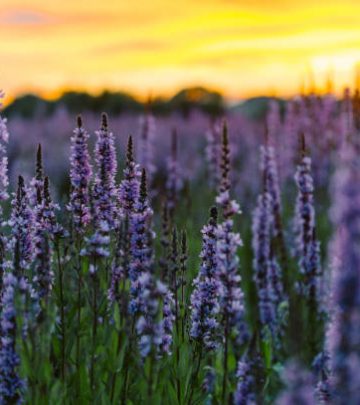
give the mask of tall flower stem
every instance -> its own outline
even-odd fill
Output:
[[[197,363],[196,367],[192,374],[191,381],[191,386],[190,390],[188,403],[191,404],[197,379],[200,369],[201,363],[203,356],[202,350],[202,346],[200,344],[199,349]]]
[[[61,375],[61,379],[63,382],[65,381],[66,363],[65,349],[66,345],[66,337],[65,314],[65,310],[63,278],[63,267],[61,262],[61,258],[60,245],[58,240],[55,240],[55,248],[57,261],[58,271],[59,296],[60,316],[60,321],[61,327],[60,325],[61,343],[60,342],[61,350],[61,365],[60,369]]]
[[[92,330],[92,352],[91,356],[90,375],[90,382],[91,390],[94,391],[95,389],[94,381],[95,365],[96,337],[97,339],[98,307],[97,297],[98,293],[98,276],[97,271],[98,271],[97,267],[96,259],[94,259],[94,271],[91,275],[93,287],[92,304],[93,317]]]
[[[81,355],[81,338],[80,329],[81,331],[82,297],[82,255],[78,254],[78,260],[76,269],[77,273],[77,317],[76,340],[76,365],[78,371],[80,367]],[[81,391],[80,382],[80,378],[78,375],[78,395]],[[78,242],[77,247],[77,252],[80,253],[81,249],[81,242]]]
[[[222,403],[226,404],[226,397],[227,393],[226,391],[228,375],[228,354],[229,334],[228,320],[226,316],[226,318],[224,322],[224,346],[223,367],[223,371],[222,392]]]

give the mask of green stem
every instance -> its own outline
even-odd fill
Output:
[[[224,346],[223,370],[222,394],[222,403],[225,404],[226,402],[226,389],[227,385],[228,367],[228,321],[226,316],[225,325],[225,330],[224,335],[225,339]]]
[[[58,280],[59,286],[60,304],[59,302],[60,310],[60,319],[61,325],[60,329],[61,337],[61,380],[64,381],[65,379],[66,359],[65,352],[66,342],[65,319],[64,301],[63,282],[63,269],[61,264],[60,253],[60,248],[57,240],[56,245],[57,262],[58,268]]]
[[[197,379],[200,368],[202,357],[202,346],[200,346],[197,365],[192,375],[191,382],[191,387],[190,391],[188,404],[191,405],[192,399],[194,393],[194,389],[196,384]]]

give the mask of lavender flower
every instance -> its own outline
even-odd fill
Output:
[[[6,201],[9,197],[7,190],[9,182],[8,179],[8,159],[6,155],[6,145],[9,139],[9,134],[6,123],[7,123],[7,119],[0,116],[0,201]],[[5,94],[0,90],[0,108],[2,105],[1,101]]]
[[[140,120],[140,133],[138,147],[138,161],[141,167],[145,168],[148,177],[148,181],[151,186],[153,178],[156,168],[154,164],[153,147],[153,141],[155,129],[155,120],[152,114],[148,111]]]
[[[18,286],[18,279],[11,273],[7,273],[4,278],[4,290],[1,299],[2,312],[1,313],[1,336],[0,359],[0,404],[10,404],[22,403],[23,397],[24,382],[20,378],[17,370],[20,364],[20,359],[16,351],[16,332],[17,328],[16,323],[15,297]]]
[[[60,210],[60,206],[57,203],[53,202],[50,191],[50,184],[48,176],[45,176],[44,181],[43,191],[42,214],[42,227],[48,232],[49,236],[53,239],[57,237],[63,237],[67,235],[64,229],[61,225],[57,220],[56,215],[56,211]]]
[[[326,404],[330,404],[332,400],[332,386],[330,366],[330,359],[329,354],[325,351],[321,351],[315,358],[312,365],[313,370],[317,380],[315,391],[315,396],[320,405]]]
[[[153,213],[148,203],[146,184],[146,173],[144,168],[142,172],[140,191],[140,195],[134,207],[135,210],[129,219],[130,238],[130,260],[129,273],[131,284],[131,291],[130,312],[134,314],[138,313],[142,309],[139,300],[142,294],[141,287],[139,280],[142,274],[147,273],[152,274],[153,272],[154,261],[152,245],[153,232],[150,226]]]
[[[52,270],[51,259],[52,250],[50,246],[49,239],[47,233],[40,229],[38,224],[37,226],[37,230],[35,233],[35,274],[33,280],[40,299],[48,296],[52,288],[54,276],[54,274]]]
[[[48,217],[44,215],[45,202],[43,196],[44,183],[41,187],[38,183],[36,189],[37,199],[37,203],[35,207],[34,239],[35,254],[34,256],[35,268],[35,272],[33,281],[36,287],[37,292],[40,298],[47,297],[52,287],[53,279],[54,275],[51,266],[51,258],[52,250],[49,243],[49,237],[47,229],[49,226]],[[48,187],[48,180],[47,182],[47,189]]]
[[[170,349],[172,341],[172,327],[174,320],[173,308],[173,303],[171,294],[165,285],[160,282],[156,282],[153,274],[149,273],[143,273],[138,280],[141,290],[141,296],[139,301],[140,315],[136,324],[136,331],[138,336],[140,355],[144,358],[153,354],[161,355],[164,354],[170,354]],[[164,303],[163,319],[159,321],[161,307],[160,305],[162,299]]]
[[[279,104],[275,99],[272,99],[269,103],[268,111],[266,116],[267,126],[269,133],[270,137],[273,138],[278,137],[281,127],[281,122]]]
[[[120,303],[122,298],[119,289],[120,284],[122,280],[125,280],[125,269],[128,268],[129,255],[130,245],[129,247],[128,228],[128,220],[123,220],[120,224],[117,230],[116,243],[116,247],[114,257],[111,268],[111,275],[110,286],[108,292],[108,299],[110,304],[116,302]]]
[[[166,286],[158,282],[158,288],[162,296],[163,305],[162,314],[162,320],[160,324],[161,338],[161,342],[159,348],[160,354],[166,354],[170,355],[171,353],[173,326],[175,321],[174,306],[175,305],[172,293]]]
[[[72,212],[73,220],[73,225],[77,233],[84,233],[87,226],[90,222],[89,191],[89,184],[92,173],[87,143],[89,136],[85,130],[84,130],[81,117],[79,115],[77,125],[79,126],[74,130],[74,134],[71,139],[70,172],[71,188],[70,201],[67,208]]]
[[[265,192],[258,197],[258,202],[253,217],[253,247],[254,253],[253,266],[255,271],[254,278],[257,287],[260,317],[262,325],[267,326],[273,333],[276,326],[276,303],[281,299],[277,299],[274,303],[272,296],[271,270],[272,265],[270,256],[271,246],[271,232],[273,219],[271,206],[272,200],[269,193]]]
[[[206,152],[206,158],[208,166],[208,171],[210,187],[215,189],[219,181],[219,174],[220,152],[221,128],[220,123],[216,120],[212,122],[210,127],[206,133],[207,144],[205,152]]]
[[[236,390],[234,398],[234,405],[246,405],[255,404],[255,381],[249,361],[240,360],[238,363],[236,375],[238,381]]]
[[[216,372],[214,368],[210,366],[206,366],[205,369],[205,374],[202,386],[203,391],[209,396],[211,397],[214,392],[215,388],[216,378]],[[207,404],[211,405],[211,401],[207,400],[206,403]]]
[[[30,201],[32,206],[39,204],[39,200],[41,200],[43,195],[44,179],[43,167],[42,156],[42,148],[40,143],[38,146],[36,160],[36,164],[35,177],[30,181],[31,188]]]
[[[133,153],[133,146],[132,137],[130,136],[128,140],[127,149],[127,155],[126,166],[124,170],[124,177],[120,184],[119,191],[119,203],[122,213],[122,217],[130,216],[134,209],[137,201],[139,197],[140,183],[140,172],[138,164],[135,163]]]
[[[305,148],[304,137],[302,137],[302,156],[295,175],[295,179],[298,189],[298,193],[296,203],[294,227],[296,238],[296,254],[298,260],[301,277],[300,289],[302,294],[311,302],[315,303],[319,303],[319,279],[321,271],[320,267],[319,248],[319,244],[316,239],[315,234],[315,214],[313,193],[314,189],[313,179],[311,175],[311,158],[305,155]]]
[[[218,272],[218,278],[220,282],[220,312],[224,323],[225,335],[225,339],[234,327],[238,342],[242,343],[248,338],[247,328],[244,321],[244,298],[243,293],[240,287],[241,279],[240,275],[238,274],[239,260],[237,253],[237,248],[243,244],[239,234],[233,231],[233,223],[232,216],[241,212],[238,204],[230,199],[230,181],[229,177],[230,167],[228,138],[226,125],[224,124],[223,131],[222,154],[221,168],[222,172],[222,177],[218,196],[215,201],[221,206],[223,211],[224,221],[218,225],[215,234],[217,242],[216,249]]]
[[[219,312],[219,302],[218,298],[219,292],[219,281],[217,277],[218,270],[216,253],[217,243],[216,235],[217,225],[217,210],[214,206],[211,210],[209,222],[202,230],[202,249],[200,254],[201,264],[199,273],[193,283],[194,290],[191,296],[191,323],[190,336],[194,339],[204,344],[207,350],[214,350],[217,346],[217,336],[219,333],[219,324],[217,319]]]
[[[177,203],[180,192],[183,186],[183,181],[178,160],[178,148],[177,133],[175,128],[172,133],[171,142],[171,154],[167,161],[167,178],[166,183],[167,203],[171,218],[173,216],[175,207]]]
[[[31,210],[29,198],[25,186],[23,177],[19,175],[18,182],[18,187],[17,192],[12,202],[12,211],[9,223],[12,229],[12,237],[9,243],[9,248],[13,250],[18,242],[19,256],[19,265],[21,273],[25,270],[29,268],[33,260],[33,241],[34,219],[33,211]],[[20,277],[20,274],[16,275]]]
[[[146,173],[143,168],[141,179],[140,191],[138,201],[135,202],[134,210],[129,219],[129,223],[131,239],[130,248],[130,300],[129,309],[131,314],[135,317],[137,317],[136,330],[139,340],[140,353],[143,358],[155,353],[160,354],[165,353],[169,353],[172,340],[172,327],[174,320],[173,300],[172,295],[165,285],[155,280],[154,272],[153,268],[154,264],[154,257],[152,245],[154,234],[151,227],[152,210],[149,206],[147,196]],[[163,307],[161,311],[161,302],[163,302]]]
[[[302,368],[298,363],[294,362],[290,362],[286,367],[282,375],[282,378],[286,386],[286,388],[278,397],[276,401],[276,405],[316,405],[315,394],[313,384],[313,379],[310,373]]]
[[[116,153],[115,150],[113,133],[108,130],[108,120],[107,115],[103,113],[102,116],[102,125],[100,130],[96,131],[97,139],[95,147],[95,159],[96,165],[95,182],[93,191],[94,219],[95,229],[99,228],[99,223],[104,222],[110,230],[115,228],[116,207],[115,202],[116,196],[115,177],[117,169]]]
[[[360,385],[358,374],[360,367],[360,275],[359,271],[360,265],[360,211],[359,207],[360,197],[360,147],[357,139],[352,142],[344,146],[342,153],[342,159],[334,179],[334,189],[335,201],[331,214],[335,229],[335,236],[331,249],[335,264],[332,286],[333,306],[333,317],[330,327],[328,340],[334,383],[334,404],[357,404],[359,399]]]
[[[273,222],[271,231],[272,237],[274,237],[278,245],[278,251],[282,264],[286,269],[287,260],[282,221],[281,216],[281,199],[277,167],[274,148],[270,146],[268,140],[266,145],[261,147],[261,168],[264,180],[264,185],[271,198],[271,204],[273,213]]]

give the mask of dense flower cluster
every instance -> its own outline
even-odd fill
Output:
[[[241,213],[238,203],[230,199],[230,181],[229,177],[230,167],[230,162],[229,158],[230,152],[226,125],[224,124],[223,132],[222,153],[221,167],[222,175],[218,196],[215,201],[221,206],[223,213],[224,221],[217,226],[216,233],[216,249],[218,272],[218,279],[220,282],[220,310],[224,325],[226,335],[234,329],[239,343],[243,343],[247,338],[247,328],[244,321],[244,296],[241,287],[241,277],[238,272],[239,268],[239,258],[237,254],[238,247],[242,245],[241,235],[233,231],[233,215]]]
[[[156,169],[154,162],[154,155],[153,146],[155,131],[155,120],[153,115],[148,111],[140,120],[140,130],[138,146],[138,150],[137,159],[141,167],[145,168],[148,178],[149,184],[152,184],[153,177],[155,173]]]
[[[332,247],[334,256],[336,260],[332,284],[333,306],[334,314],[329,333],[329,347],[334,378],[335,404],[357,404],[359,397],[360,384],[357,373],[360,368],[360,285],[360,204],[360,165],[359,152],[359,143],[349,144],[342,150],[342,160],[334,180],[335,203],[332,209],[332,217],[336,232]]]
[[[295,213],[294,228],[296,236],[296,255],[298,260],[301,277],[300,289],[302,294],[308,299],[314,302],[319,301],[320,285],[320,271],[319,244],[316,239],[315,226],[315,214],[313,193],[314,189],[313,179],[311,175],[311,158],[305,155],[303,145],[303,155],[300,163],[297,167],[295,178],[298,190]]]
[[[78,117],[78,127],[74,130],[74,134],[71,139],[70,170],[71,189],[70,200],[68,207],[72,214],[73,225],[77,233],[84,233],[86,227],[90,222],[90,208],[89,185],[92,174],[92,168],[91,166],[87,143],[89,136],[83,127],[82,121],[81,117]]]
[[[26,189],[23,177],[19,175],[18,182],[18,186],[16,194],[14,196],[12,203],[12,210],[11,217],[8,224],[11,226],[12,233],[12,237],[9,242],[9,248],[14,251],[16,244],[18,244],[19,254],[19,264],[21,272],[30,267],[34,257],[33,243],[34,221],[34,214],[31,208],[27,190]]]
[[[268,192],[265,192],[258,197],[258,203],[253,215],[253,249],[254,253],[253,266],[255,271],[254,278],[257,287],[260,317],[261,324],[268,326],[273,333],[276,325],[276,320],[277,304],[282,298],[277,296],[278,291],[274,288],[279,284],[279,279],[273,287],[273,277],[279,278],[276,273],[276,266],[274,266],[274,260],[271,256],[271,233],[273,220],[271,203],[272,199]]]
[[[131,236],[130,243],[130,254],[129,275],[131,283],[130,296],[131,296],[130,307],[130,313],[137,314],[141,309],[141,305],[138,301],[142,299],[142,286],[140,282],[141,275],[145,273],[151,274],[155,271],[153,270],[154,262],[152,243],[152,240],[154,235],[150,226],[153,213],[148,203],[146,187],[146,177],[144,169],[142,173],[140,191],[140,195],[137,202],[135,204],[134,211],[129,219],[129,228]]]
[[[7,119],[0,116],[0,201],[7,200],[9,196],[7,190],[9,182],[8,177],[8,159],[6,155],[6,145],[9,139],[9,133],[7,127]],[[1,101],[4,97],[4,93],[0,90],[0,107],[2,106]]]
[[[133,211],[135,207],[135,204],[139,197],[140,187],[140,174],[141,174],[139,166],[134,160],[133,149],[133,143],[131,135],[128,140],[127,149],[126,161],[126,165],[123,174],[123,179],[120,183],[119,190],[119,203],[122,213],[122,217],[130,216]]]
[[[176,130],[173,130],[171,140],[171,152],[170,156],[167,160],[167,177],[165,186],[167,194],[167,205],[170,212],[172,215],[175,207],[181,190],[183,186],[183,179],[178,159],[178,139]]]
[[[136,330],[139,340],[139,347],[141,356],[146,357],[152,353],[162,354],[163,353],[170,353],[170,349],[172,340],[172,327],[174,319],[173,308],[173,301],[171,293],[165,285],[156,280],[154,272],[154,257],[152,242],[154,235],[151,227],[152,211],[149,206],[147,194],[146,173],[143,168],[139,196],[137,201],[135,201],[134,210],[129,219],[130,243],[129,262],[130,296],[129,311],[136,320]],[[161,310],[161,302],[163,307]]]
[[[246,405],[255,404],[255,381],[251,368],[250,364],[246,361],[240,360],[238,363],[236,376],[238,381],[236,390],[234,398],[234,405]]]
[[[297,363],[293,361],[286,366],[282,374],[283,381],[286,386],[285,390],[279,396],[276,401],[276,405],[287,405],[291,404],[298,405],[316,405],[316,402],[314,388],[314,382],[311,373],[305,370]]]
[[[217,187],[219,180],[220,154],[221,128],[219,121],[214,120],[211,124],[210,128],[206,132],[207,145],[205,150],[208,167],[209,184],[214,190]]]
[[[97,139],[95,147],[95,154],[96,170],[93,191],[94,219],[95,229],[97,230],[100,223],[105,222],[110,229],[115,229],[116,209],[116,190],[115,177],[117,169],[117,164],[113,133],[108,128],[108,123],[107,114],[102,114],[102,125],[100,130],[96,132]]]
[[[281,220],[281,200],[279,183],[278,174],[275,157],[275,151],[273,147],[267,144],[267,145],[261,147],[261,169],[263,173],[266,190],[267,190],[271,197],[271,202],[273,213],[274,218],[273,229],[273,236],[281,238],[281,242],[283,239],[283,232]]]
[[[211,216],[207,225],[203,227],[202,232],[203,238],[202,245],[202,249],[200,254],[201,264],[198,276],[193,282],[194,288],[191,298],[191,323],[190,336],[194,339],[204,344],[208,351],[217,347],[217,337],[219,334],[219,325],[217,317],[219,312],[219,302],[218,298],[219,292],[219,287],[217,259],[216,253],[217,245],[216,233],[217,221],[217,210],[214,206],[211,211]]]
[[[0,321],[1,335],[0,358],[0,405],[13,404],[22,402],[22,391],[24,387],[24,383],[20,378],[18,372],[18,368],[20,364],[20,359],[16,351],[16,318],[15,297],[18,284],[17,278],[10,272],[4,276],[4,287],[1,299],[1,314]]]

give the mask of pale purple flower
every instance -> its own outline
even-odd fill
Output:
[[[254,279],[257,288],[260,319],[263,326],[267,326],[273,333],[276,329],[277,313],[277,304],[281,299],[273,300],[272,282],[271,278],[272,276],[271,239],[271,232],[273,224],[272,205],[272,198],[268,192],[264,192],[263,194],[259,195],[256,209],[254,209],[252,231],[253,229],[253,240],[252,242],[254,254],[253,264],[254,272]]]
[[[245,359],[238,362],[236,375],[237,379],[237,386],[236,391],[234,397],[234,405],[248,405],[255,404],[255,380],[252,369],[250,360]]]
[[[153,213],[148,202],[146,186],[146,171],[143,169],[141,181],[140,194],[138,201],[135,202],[134,210],[129,219],[130,241],[130,254],[129,273],[131,285],[130,292],[131,301],[130,302],[130,312],[136,314],[141,309],[139,302],[142,298],[141,284],[139,286],[139,279],[143,273],[147,273],[152,274],[154,265],[154,256],[152,244],[152,240],[154,235],[151,226],[151,222]]]
[[[218,184],[220,174],[219,172],[221,144],[220,146],[221,136],[221,127],[220,123],[215,119],[211,124],[210,128],[206,132],[206,139],[207,143],[205,151],[208,168],[209,184],[215,190]]]
[[[11,227],[11,238],[9,241],[9,248],[13,250],[18,242],[19,254],[19,264],[21,273],[25,270],[29,268],[33,260],[34,256],[33,231],[34,233],[34,214],[31,208],[27,190],[25,186],[23,176],[18,176],[18,186],[16,194],[14,196],[12,203],[12,208],[11,217],[8,223]]]
[[[62,226],[58,221],[56,215],[56,211],[60,210],[59,204],[55,203],[51,197],[50,188],[50,182],[48,176],[45,176],[44,180],[43,193],[43,200],[41,209],[42,211],[42,227],[44,227],[52,239],[56,237],[62,237],[67,235],[67,233]]]
[[[83,127],[82,120],[80,116],[78,118],[78,127],[74,130],[74,134],[71,139],[70,170],[71,191],[70,196],[70,201],[67,208],[72,212],[73,225],[77,233],[84,233],[87,226],[90,222],[90,208],[89,185],[92,174],[92,168],[90,164],[90,160],[87,143],[89,136]]]
[[[34,276],[33,281],[38,294],[40,298],[47,297],[52,288],[53,280],[54,276],[51,263],[52,249],[49,239],[50,232],[48,230],[51,225],[49,221],[51,217],[46,215],[47,211],[45,212],[44,185],[44,181],[42,187],[38,186],[36,189],[37,193],[37,203],[34,209],[34,220],[35,218],[34,227]],[[47,193],[48,191],[48,179],[47,181]]]
[[[276,405],[316,405],[314,386],[314,382],[311,373],[303,369],[296,361],[291,361],[286,366],[282,374],[282,379],[286,387],[276,400]]]
[[[117,164],[113,133],[108,128],[108,122],[107,115],[103,113],[102,116],[102,125],[100,130],[96,131],[97,139],[95,147],[95,159],[96,165],[95,180],[93,188],[94,222],[95,228],[96,230],[101,222],[106,222],[109,228],[110,229],[114,229],[116,224],[116,190],[115,179],[117,168]]]
[[[278,139],[280,134],[281,126],[281,120],[279,102],[274,99],[273,99],[269,101],[268,105],[268,109],[266,117],[266,123],[270,138],[273,139]]]
[[[116,241],[116,247],[111,267],[111,273],[110,286],[108,290],[108,299],[110,304],[116,302],[120,303],[122,298],[121,294],[119,290],[121,281],[125,280],[126,272],[129,262],[129,255],[130,251],[128,231],[128,220],[121,221],[121,222],[117,230]]]
[[[303,140],[303,148],[301,160],[296,170],[295,179],[298,191],[296,202],[294,225],[294,230],[296,237],[295,254],[298,259],[298,263],[300,272],[300,281],[299,286],[301,294],[305,296],[310,301],[314,303],[319,303],[320,281],[321,270],[319,252],[319,243],[316,238],[315,227],[314,188],[314,184],[311,172],[311,158],[305,155],[305,145]]]
[[[154,155],[153,146],[155,131],[155,120],[153,116],[149,111],[140,119],[140,131],[138,145],[138,150],[137,159],[141,167],[145,168],[148,178],[149,185],[151,185],[156,169],[154,162]]]
[[[266,190],[270,194],[271,198],[271,204],[273,212],[274,219],[273,226],[273,237],[281,237],[283,240],[283,232],[281,220],[281,199],[279,183],[277,165],[276,166],[275,152],[274,148],[268,144],[264,145],[266,146],[261,146],[261,169],[263,173]]]
[[[332,403],[332,379],[330,367],[330,359],[329,354],[325,351],[323,351],[317,355],[314,360],[312,366],[313,371],[316,378],[317,382],[315,389],[315,395],[317,400],[319,404],[323,405]]]
[[[43,167],[42,154],[42,148],[40,143],[37,150],[36,162],[35,177],[31,180],[30,184],[31,188],[31,192],[29,197],[32,206],[39,204],[43,197],[44,177]]]
[[[171,140],[171,152],[170,156],[167,160],[167,177],[165,187],[166,187],[167,205],[171,216],[173,215],[179,196],[179,194],[183,187],[183,178],[180,167],[178,159],[178,146],[177,133],[175,128],[172,133]]]
[[[7,191],[9,183],[8,176],[8,159],[6,153],[6,145],[9,139],[9,133],[7,127],[7,119],[0,116],[0,201],[8,200],[9,196],[8,191]],[[0,108],[2,105],[1,101],[5,94],[0,90]]]
[[[172,326],[174,321],[172,296],[166,286],[160,282],[156,282],[153,274],[149,273],[142,273],[138,280],[141,292],[141,296],[139,296],[139,316],[136,325],[136,330],[139,341],[139,349],[141,357],[145,358],[151,355],[161,356],[163,354],[170,354],[170,349],[172,342]],[[164,307],[163,317],[159,319],[161,307],[160,306],[161,301],[164,301]]]
[[[119,203],[122,214],[123,217],[130,216],[134,209],[137,201],[139,197],[140,187],[140,172],[139,165],[134,161],[133,148],[133,143],[131,135],[128,140],[127,149],[127,154],[126,165],[123,173],[124,179],[120,182],[119,191]]]
[[[200,255],[201,263],[199,273],[193,282],[194,288],[191,298],[191,323],[190,336],[195,340],[203,344],[207,350],[213,350],[218,346],[219,324],[217,317],[219,313],[219,297],[220,286],[218,278],[217,251],[217,240],[216,236],[217,226],[217,211],[215,207],[211,209],[211,215],[208,224],[203,227],[202,232],[202,249]]]
[[[332,220],[334,225],[335,235],[331,251],[335,264],[334,273],[332,279],[332,293],[333,315],[329,330],[328,342],[334,385],[334,404],[354,404],[358,403],[360,388],[360,380],[358,376],[360,368],[360,244],[360,151],[358,140],[354,139],[353,144],[349,142],[342,151],[342,160],[339,165],[334,180],[334,195],[335,201],[331,211]]]
[[[138,199],[135,203],[134,210],[129,218],[130,238],[129,277],[130,275],[130,297],[129,310],[136,320],[136,330],[139,341],[139,348],[141,357],[146,357],[153,354],[158,355],[169,353],[172,341],[172,327],[174,320],[174,303],[171,293],[166,286],[155,279],[154,270],[154,262],[153,241],[154,235],[151,224],[152,212],[148,202],[145,170],[143,169],[142,173],[140,190]]]
[[[16,318],[17,314],[15,306],[15,298],[18,287],[18,279],[11,273],[6,273],[4,279],[4,287],[1,299],[1,306],[2,308],[0,320],[1,335],[0,358],[0,404],[15,404],[23,402],[23,395],[24,383],[21,379],[18,372],[20,364],[20,358],[16,350],[16,337],[17,331]]]
[[[234,329],[237,341],[241,344],[248,338],[248,332],[244,317],[245,313],[244,302],[244,296],[241,287],[241,277],[239,273],[239,258],[237,253],[238,247],[242,245],[242,241],[239,233],[234,232],[232,216],[241,212],[238,204],[230,199],[230,181],[229,177],[230,167],[230,154],[227,131],[227,128],[224,122],[223,132],[222,153],[221,167],[222,175],[219,191],[219,194],[215,201],[221,206],[223,213],[224,221],[217,226],[216,233],[216,251],[218,271],[218,279],[220,282],[220,316],[223,321],[223,326],[225,330],[225,338]]]

